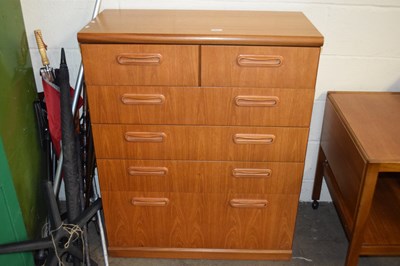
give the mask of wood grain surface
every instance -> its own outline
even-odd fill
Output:
[[[313,89],[315,85],[317,68],[319,59],[320,48],[269,47],[235,46],[217,46],[203,45],[201,48],[201,82],[202,86],[229,86],[284,88],[298,88]],[[278,66],[245,66],[238,64],[238,57],[242,55],[253,56],[278,56],[282,58],[282,63]]]
[[[308,128],[274,127],[222,127],[200,126],[168,126],[162,125],[158,126],[144,125],[127,125],[93,124],[93,132],[97,158],[132,159],[136,158],[147,159],[209,160],[218,161],[224,160],[247,161],[271,161],[304,162],[307,143]],[[236,134],[270,134],[275,135],[275,141],[271,144],[235,144],[232,137]],[[157,143],[151,142],[127,142],[124,137],[127,132],[161,132],[165,134],[164,142]]]
[[[399,139],[400,125],[400,92],[388,93],[380,93],[366,92],[364,93],[330,93],[329,97],[334,105],[340,110],[341,117],[353,134],[357,136],[356,140],[361,149],[363,154],[368,162],[375,163],[400,163],[400,143]]]
[[[399,125],[396,121],[400,120],[399,112],[400,102],[400,93],[380,92],[329,92],[327,100],[322,133],[320,157],[318,169],[323,165],[325,179],[347,234],[349,241],[345,265],[350,266],[357,265],[361,255],[384,256],[400,256],[400,229],[399,225],[400,219],[400,185],[399,180],[400,174]],[[316,176],[316,185],[312,197],[317,200],[322,179],[321,170],[318,170]]]
[[[347,221],[347,225],[350,229],[353,224],[354,214],[356,210],[359,189],[361,182],[361,178],[365,170],[365,162],[363,158],[359,156],[359,152],[352,139],[348,134],[345,127],[331,103],[327,100],[324,117],[323,132],[321,138],[321,146],[325,153],[331,169],[336,178],[336,182],[340,189],[342,196],[346,199],[344,203],[346,210],[343,210],[350,214],[351,220]]]
[[[222,193],[226,192],[239,193],[298,194],[300,190],[303,171],[303,163],[269,162],[233,162],[189,161],[167,160],[160,161],[154,160],[117,160],[97,159],[100,182],[102,191],[136,191],[171,192]],[[130,170],[131,167],[165,169],[163,175],[158,172],[150,172],[141,174],[131,175]],[[269,176],[260,176],[255,174],[251,174],[251,170],[256,171],[257,169],[262,170],[269,170]],[[249,174],[245,175],[234,175],[241,169],[246,169]]]
[[[199,46],[189,45],[118,45],[109,45],[87,44],[81,46],[81,50],[83,57],[83,64],[85,68],[85,81],[87,85],[165,85],[188,86],[198,86],[199,66]],[[118,57],[123,54],[125,55],[138,56],[149,53],[158,54],[163,58],[161,64],[122,64],[118,61]]]
[[[165,10],[105,10],[77,34],[82,53],[105,217],[110,254],[115,256],[218,259],[290,259],[298,201],[302,179],[320,50],[323,40],[322,36],[301,12]]]
[[[249,88],[231,87],[227,88],[217,87],[182,87],[152,86],[87,86],[92,122],[97,123],[147,124],[158,124],[209,125],[222,125],[227,126],[231,125],[252,126],[290,126],[307,127],[310,122],[314,94],[314,90],[306,89]],[[163,103],[124,104],[122,98],[126,95],[143,95],[161,95],[164,99]],[[278,102],[274,105],[268,106],[249,106],[236,104],[238,97],[246,98],[255,97],[272,97]]]
[[[106,221],[108,226],[108,239],[110,247],[152,247],[187,248],[246,249],[290,249],[293,236],[293,232],[297,210],[297,195],[265,194],[212,194],[136,192],[111,192],[105,191],[102,195]],[[237,208],[230,206],[229,201],[236,198],[253,199],[262,199],[268,201],[268,206],[264,208]],[[135,206],[130,202],[134,197],[149,198],[167,198],[170,202],[164,206]]]
[[[299,12],[237,11],[161,10],[105,10],[83,28],[78,34],[78,42],[83,43],[162,43],[185,44],[228,44],[261,45],[304,46],[321,46],[324,38],[305,16]]]

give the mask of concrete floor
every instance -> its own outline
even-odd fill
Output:
[[[300,203],[293,248],[293,258],[289,261],[250,261],[216,260],[165,259],[148,259],[126,258],[119,258],[109,257],[109,265],[130,266],[257,266],[314,265],[329,266],[344,265],[348,243],[341,224],[335,209],[332,203],[321,203],[318,210],[313,210],[310,203]],[[400,257],[361,257],[359,261],[359,265],[366,266],[393,266],[400,265]],[[90,243],[92,251],[90,256],[100,265],[104,265],[104,260],[100,243],[99,236],[92,233],[90,237]]]

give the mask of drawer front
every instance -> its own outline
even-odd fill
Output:
[[[85,44],[81,46],[83,62],[85,69],[85,80],[87,85],[164,85],[187,86],[198,86],[199,66],[199,50],[198,46],[184,45],[110,45]]]
[[[204,205],[204,199],[198,195],[192,194],[190,198],[185,194],[155,193],[113,192],[104,191],[102,194],[102,200],[105,220],[106,224],[108,244],[109,248],[116,247],[178,247],[195,248],[205,246],[205,230],[202,226],[205,220]]]
[[[233,194],[229,195],[219,194],[167,193],[104,192],[102,196],[106,222],[109,247],[113,248],[122,247],[143,247],[190,248],[253,249],[291,249],[297,206],[298,196],[292,195]]]
[[[224,193],[228,192],[235,193],[299,194],[303,172],[303,163],[278,163],[268,162],[264,163],[256,162],[206,162],[165,160],[161,161],[147,160],[116,160],[98,159],[97,164],[99,173],[100,183],[102,191],[132,191],[175,192],[191,192]]]
[[[256,87],[289,88],[299,88],[314,89],[319,58],[320,48],[276,47],[231,46],[201,46],[201,82],[202,86],[233,86]]]
[[[321,146],[330,165],[343,198],[346,199],[343,203],[351,217],[356,213],[359,190],[362,181],[361,178],[365,170],[366,164],[344,125],[344,123],[340,118],[328,97],[326,102],[323,127],[321,137]]]
[[[217,87],[213,88],[187,87],[145,87],[123,86],[88,86],[88,91],[92,123],[154,124],[232,125],[269,126],[299,126],[308,127],[310,120],[315,91],[307,89],[278,89],[256,88],[227,88]]]
[[[291,250],[298,202],[298,195],[285,195],[277,194],[273,195],[257,194],[233,194],[229,195],[215,194],[210,194],[208,202],[209,212],[212,216],[210,225],[211,241],[213,248],[246,249],[272,249]]]
[[[162,126],[140,125],[121,125],[93,124],[93,133],[97,158],[112,158],[119,159],[123,158],[142,159],[160,159],[230,161],[271,161],[304,162],[308,132],[308,128],[272,127],[221,127],[199,126]]]

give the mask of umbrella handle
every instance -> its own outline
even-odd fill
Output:
[[[44,66],[48,66],[50,64],[47,55],[46,51],[47,49],[47,45],[44,43],[42,35],[41,30],[35,30],[34,32],[36,40],[37,45],[38,47],[42,62]]]

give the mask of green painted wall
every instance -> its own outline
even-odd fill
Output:
[[[22,213],[20,208],[18,202],[7,160],[4,149],[2,140],[0,136],[0,167],[1,171],[0,176],[0,212],[1,216],[0,239],[0,243],[9,243],[24,240],[27,238],[25,227],[22,217]],[[34,265],[33,258],[31,253],[17,253],[15,254],[4,254],[0,255],[0,265],[19,265],[23,266]]]
[[[39,143],[38,133],[33,106],[33,101],[37,95],[25,31],[21,8],[19,0],[0,0],[0,111],[0,135],[3,141],[5,155],[18,199],[27,233],[30,238],[38,236],[45,212],[44,204],[41,195],[43,194],[39,184],[44,175],[42,158]],[[3,174],[3,168],[0,173]]]

